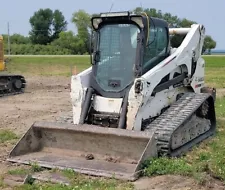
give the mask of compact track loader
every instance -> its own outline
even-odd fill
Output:
[[[13,95],[18,94],[19,94],[23,93],[26,86],[26,81],[24,77],[24,76],[13,74],[15,75],[7,74],[0,74],[0,97]],[[4,58],[4,51],[3,42],[3,38],[4,37],[0,36],[0,72],[3,71],[5,71],[6,68]]]
[[[205,62],[201,56],[205,33],[204,25],[194,24],[189,28],[169,28],[167,23],[163,20],[149,17],[145,14],[133,14],[129,12],[120,12],[118,13],[103,13],[91,19],[93,28],[93,53],[91,61],[92,66],[71,78],[71,98],[73,109],[73,124],[50,122],[35,122],[10,153],[8,161],[29,164],[36,161],[40,166],[50,168],[69,168],[81,173],[99,176],[112,177],[129,180],[137,179],[142,170],[142,163],[148,158],[160,156],[178,156],[185,153],[194,146],[214,134],[216,130],[216,119],[214,105],[216,90],[206,87],[204,83],[204,75]],[[179,47],[172,47],[170,38],[175,34],[182,35],[185,37]]]

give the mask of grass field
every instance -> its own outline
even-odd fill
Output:
[[[218,88],[218,94],[216,104],[216,112],[218,120],[217,131],[216,137],[203,143],[198,147],[196,147],[184,157],[176,159],[161,158],[147,161],[145,165],[144,176],[151,176],[169,174],[176,174],[193,177],[202,184],[208,179],[204,176],[210,176],[225,182],[225,107],[225,95],[221,94],[225,85],[225,56],[205,56],[206,66],[206,73],[205,80],[208,86],[212,86]],[[82,57],[56,57],[58,58],[50,57],[12,57],[10,62],[8,65],[8,72],[13,73],[21,73],[25,75],[41,75],[48,76],[52,75],[57,76],[70,76],[72,67],[76,66],[79,72],[90,66],[90,59],[87,55]],[[65,187],[61,185],[49,185],[49,184],[30,186],[24,186],[17,189],[40,189],[40,186],[45,189],[97,189],[97,187],[103,189],[133,189],[133,186],[129,183],[117,182],[113,180],[87,180],[80,176],[72,174],[72,178],[73,186],[69,187]],[[8,134],[4,139],[10,138],[14,134]],[[13,173],[22,172],[20,171],[10,171]],[[1,132],[0,136],[4,135],[5,132]]]
[[[27,75],[33,75],[52,76],[70,76],[71,74],[72,69],[76,66],[78,72],[79,72],[90,66],[90,57],[88,56],[78,56],[76,57],[10,57],[10,61],[7,65],[8,72],[13,73],[17,73]]]
[[[78,72],[81,71],[90,66],[90,56],[68,56],[62,57],[64,56],[54,57],[34,57],[30,56],[26,57],[18,57],[14,56],[10,58],[10,62],[7,66],[8,72],[12,73],[16,72],[17,73],[22,73],[28,75],[37,75],[52,76],[50,75],[59,76],[71,76],[71,68],[77,67]],[[224,87],[225,83],[224,84],[225,75],[223,75],[225,68],[225,56],[205,56],[204,58],[206,62],[206,82],[209,84],[214,86],[218,88]]]

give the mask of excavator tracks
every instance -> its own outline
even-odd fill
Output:
[[[26,85],[26,81],[24,77],[20,75],[8,75],[10,74],[2,75],[1,73],[0,78],[0,97],[9,96],[24,93],[24,92]]]
[[[154,129],[156,134],[157,146],[160,156],[179,156],[186,152],[191,148],[205,139],[215,134],[216,126],[216,122],[214,106],[214,101],[211,95],[206,93],[197,94],[193,93],[189,93],[184,95],[161,115],[150,124],[146,129]]]

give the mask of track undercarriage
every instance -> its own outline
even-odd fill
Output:
[[[189,93],[184,95],[161,115],[156,119],[148,126],[146,130],[150,130],[154,129],[156,134],[157,144],[158,151],[160,156],[180,156],[186,152],[194,146],[210,136],[214,135],[216,128],[216,118],[214,108],[214,102],[213,97],[206,93],[197,94],[193,93]]]
[[[24,90],[26,86],[26,81],[24,77],[20,75],[14,75],[6,74],[2,75],[1,73],[0,78],[0,97],[7,96],[9,96],[24,93]]]

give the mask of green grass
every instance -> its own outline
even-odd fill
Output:
[[[100,189],[107,190],[119,190],[121,189],[126,190],[130,190],[134,189],[134,188],[133,184],[125,181],[119,181],[114,179],[94,178],[89,177],[75,172],[71,170],[62,170],[55,169],[48,171],[51,173],[60,174],[63,178],[63,176],[67,178],[71,184],[68,186],[61,184],[55,184],[48,182],[43,182],[33,183],[36,182],[32,179],[28,180],[28,183],[14,188],[16,190],[30,190],[32,189],[37,190],[41,189],[46,190],[52,190],[56,189],[63,190],[71,190],[75,189],[90,190]],[[20,176],[32,175],[33,173],[37,173],[37,172],[43,171],[36,168],[40,168],[35,164],[32,164],[32,168],[23,168],[19,167],[19,168],[9,170],[8,173],[9,175]],[[4,185],[6,185],[0,179],[0,187]]]
[[[45,57],[47,56],[39,57],[34,57],[30,56],[26,57],[15,57],[10,57],[10,61],[7,65],[7,69],[9,73],[15,73],[27,75],[31,75],[52,76],[71,76],[71,70],[76,66],[78,72],[80,72],[89,67],[90,67],[90,56],[76,56],[68,57],[70,56],[60,57]],[[225,56],[221,57],[219,56],[205,56],[204,58],[206,62],[206,70],[205,68],[206,76],[205,80],[208,84],[217,88],[221,88],[225,87],[225,74],[224,76],[225,68]]]
[[[75,189],[90,190],[100,189],[107,190],[118,190],[122,189],[125,190],[130,190],[134,189],[134,188],[133,184],[125,181],[120,181],[113,179],[97,178],[93,178],[77,173],[72,170],[63,170],[53,169],[48,172],[55,174],[60,174],[63,178],[63,176],[67,178],[69,180],[70,184],[71,185],[67,186],[63,184],[54,184],[50,182],[44,182],[42,181],[37,183],[33,183],[35,182],[31,177],[27,182],[27,184],[19,186],[14,188],[16,190],[32,190],[30,189],[39,190],[39,189],[46,190],[53,190],[57,189],[62,190],[71,190]],[[26,175],[30,176],[34,173],[38,172],[43,171],[43,168],[39,167],[38,165],[34,163],[31,167],[27,168],[21,168],[21,167],[14,169],[9,170],[8,173],[9,175],[20,176],[25,177]],[[4,185],[3,180],[1,182],[1,177],[0,179],[0,187]]]
[[[35,172],[40,172],[44,169],[36,163],[30,163],[32,171]]]
[[[204,61],[205,59],[206,64],[206,68],[210,68],[214,69],[218,68],[225,67],[225,56],[203,56]]]
[[[169,174],[179,174],[188,175],[193,172],[192,171],[193,169],[191,165],[187,164],[185,160],[181,159],[176,159],[174,158],[170,159],[166,157],[162,157],[160,158],[156,158],[147,160],[144,164],[144,175],[149,176],[153,176]]]
[[[217,117],[224,118],[225,118],[225,98],[223,97],[219,97],[218,99],[217,97],[216,106]]]
[[[3,180],[3,176],[0,176],[0,188],[3,188],[1,189],[5,188],[6,185],[4,184]]]
[[[20,168],[15,168],[17,169],[12,169],[8,171],[8,174],[13,175],[26,175],[30,173],[31,172],[30,169]]]
[[[115,182],[114,184],[108,183],[101,183],[103,182],[97,183],[92,183],[92,181],[87,181],[85,182],[75,184],[77,185],[68,186],[61,184],[51,184],[47,183],[39,185],[25,185],[18,187],[14,188],[14,190],[51,190],[88,190],[127,190],[134,189],[128,186],[120,186],[116,187]]]
[[[87,177],[70,170],[66,170],[60,171],[56,170],[51,172],[57,172],[61,173],[61,175],[66,177],[70,180],[70,185],[68,186],[61,184],[43,183],[43,182],[35,184],[28,184],[15,188],[17,190],[28,190],[32,189],[37,190],[41,189],[46,190],[53,190],[57,189],[62,190],[71,190],[75,189],[90,190],[100,189],[107,190],[119,190],[121,189],[126,190],[130,190],[134,188],[132,184],[124,181],[118,181],[114,179],[102,179],[104,178],[96,179],[89,178]]]
[[[75,65],[79,73],[85,69],[90,66],[90,57],[88,56],[79,56],[77,57],[12,57],[10,61],[7,65],[7,71],[10,73],[15,73],[27,75],[31,75],[52,76],[70,76],[71,74],[71,69],[74,69]]]
[[[11,131],[7,130],[0,130],[0,143],[4,143],[8,141],[13,140],[18,138],[16,134]]]
[[[224,88],[225,86],[225,74],[224,76],[225,70],[225,56],[207,56],[209,57],[204,57],[206,63],[205,74],[206,74],[205,79],[206,83],[211,86],[218,88]]]

